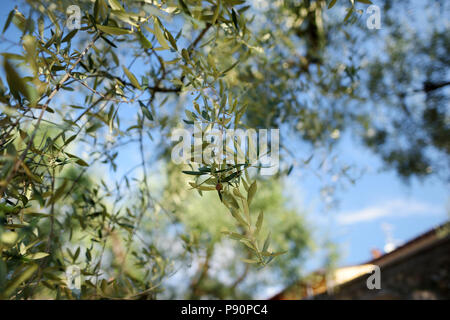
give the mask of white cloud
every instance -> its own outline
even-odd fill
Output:
[[[337,222],[342,225],[346,225],[371,221],[385,217],[403,217],[413,215],[426,215],[443,213],[443,208],[432,204],[417,201],[409,199],[397,199],[384,202],[358,210],[341,213],[337,217]]]

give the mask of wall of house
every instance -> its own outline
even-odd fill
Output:
[[[316,299],[450,299],[450,234],[445,237],[438,239],[429,246],[400,259],[381,266],[381,289],[368,290],[366,282],[370,274],[365,275],[344,284],[330,292],[313,297]]]

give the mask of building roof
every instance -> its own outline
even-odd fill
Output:
[[[432,229],[412,239],[390,252],[359,265],[348,266],[335,269],[331,280],[325,275],[325,270],[321,269],[315,271],[310,275],[318,277],[322,277],[311,284],[309,281],[301,281],[283,290],[269,300],[294,299],[301,299],[322,294],[326,292],[329,288],[353,281],[371,272],[374,265],[382,267],[396,263],[432,246],[437,245],[442,241],[448,237],[450,230],[450,221]],[[291,293],[289,291],[296,291]]]

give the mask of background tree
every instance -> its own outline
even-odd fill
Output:
[[[183,260],[176,262],[182,265],[191,265],[190,269],[182,271],[176,277],[184,280],[188,284],[184,291],[178,280],[173,285],[173,290],[168,290],[176,297],[180,297],[181,292],[185,292],[184,298],[218,298],[222,299],[251,297],[256,293],[261,293],[266,287],[270,287],[290,284],[305,274],[302,265],[315,247],[312,238],[312,226],[308,224],[304,214],[290,207],[291,202],[283,193],[283,181],[274,179],[259,181],[258,186],[259,190],[252,202],[252,209],[256,212],[263,212],[265,217],[266,225],[261,231],[264,235],[270,233],[274,250],[279,251],[288,250],[283,258],[276,259],[264,268],[257,271],[249,264],[244,261],[252,257],[249,252],[243,247],[223,236],[223,230],[233,230],[234,218],[229,215],[214,193],[208,193],[201,196],[194,190],[187,190],[180,181],[189,181],[179,168],[175,167],[169,168],[168,180],[164,188],[163,207],[176,213],[178,225],[189,237],[184,238],[184,245],[191,254],[186,256]]]

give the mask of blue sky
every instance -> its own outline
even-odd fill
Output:
[[[293,205],[307,212],[308,218],[315,230],[315,235],[319,237],[328,234],[332,240],[339,244],[341,255],[340,265],[348,265],[365,262],[370,259],[370,250],[374,248],[382,249],[386,241],[386,234],[382,229],[390,225],[392,237],[397,244],[401,244],[447,220],[449,208],[449,184],[435,178],[431,178],[422,182],[412,178],[409,184],[405,184],[393,171],[380,171],[382,164],[377,156],[363,147],[354,139],[347,135],[344,135],[335,152],[339,154],[339,161],[351,163],[357,163],[360,168],[365,168],[367,172],[352,185],[347,183],[344,189],[340,188],[336,194],[340,205],[331,209],[324,209],[324,198],[320,196],[319,188],[324,184],[313,174],[304,170],[295,169],[293,173],[287,180],[287,193],[292,199]],[[14,1],[2,1],[3,9],[0,15],[0,26],[2,29],[8,13],[14,6]],[[307,265],[308,269],[312,270],[321,266],[323,256],[319,253],[310,259]],[[124,172],[133,165],[129,162],[139,159],[130,160],[127,153],[124,158],[119,161],[119,172]],[[2,51],[7,47],[8,43],[0,43]]]
[[[289,179],[288,185],[300,186],[298,190],[288,192],[292,199],[295,194],[299,206],[306,208],[309,219],[315,227],[317,236],[329,233],[331,239],[339,244],[341,256],[340,265],[349,265],[366,262],[371,259],[370,249],[376,248],[383,250],[388,237],[384,229],[389,225],[391,237],[397,246],[444,222],[448,219],[449,203],[449,184],[432,177],[424,181],[413,179],[407,184],[392,170],[381,170],[383,166],[377,155],[363,147],[354,139],[345,136],[335,151],[340,154],[341,160],[356,163],[360,166],[366,168],[366,172],[353,184],[347,183],[344,189],[337,190],[338,206],[327,210],[323,208],[324,199],[318,193],[321,184],[317,177],[309,174],[303,175],[299,174]],[[307,264],[309,270],[319,267],[322,261],[319,254]]]

